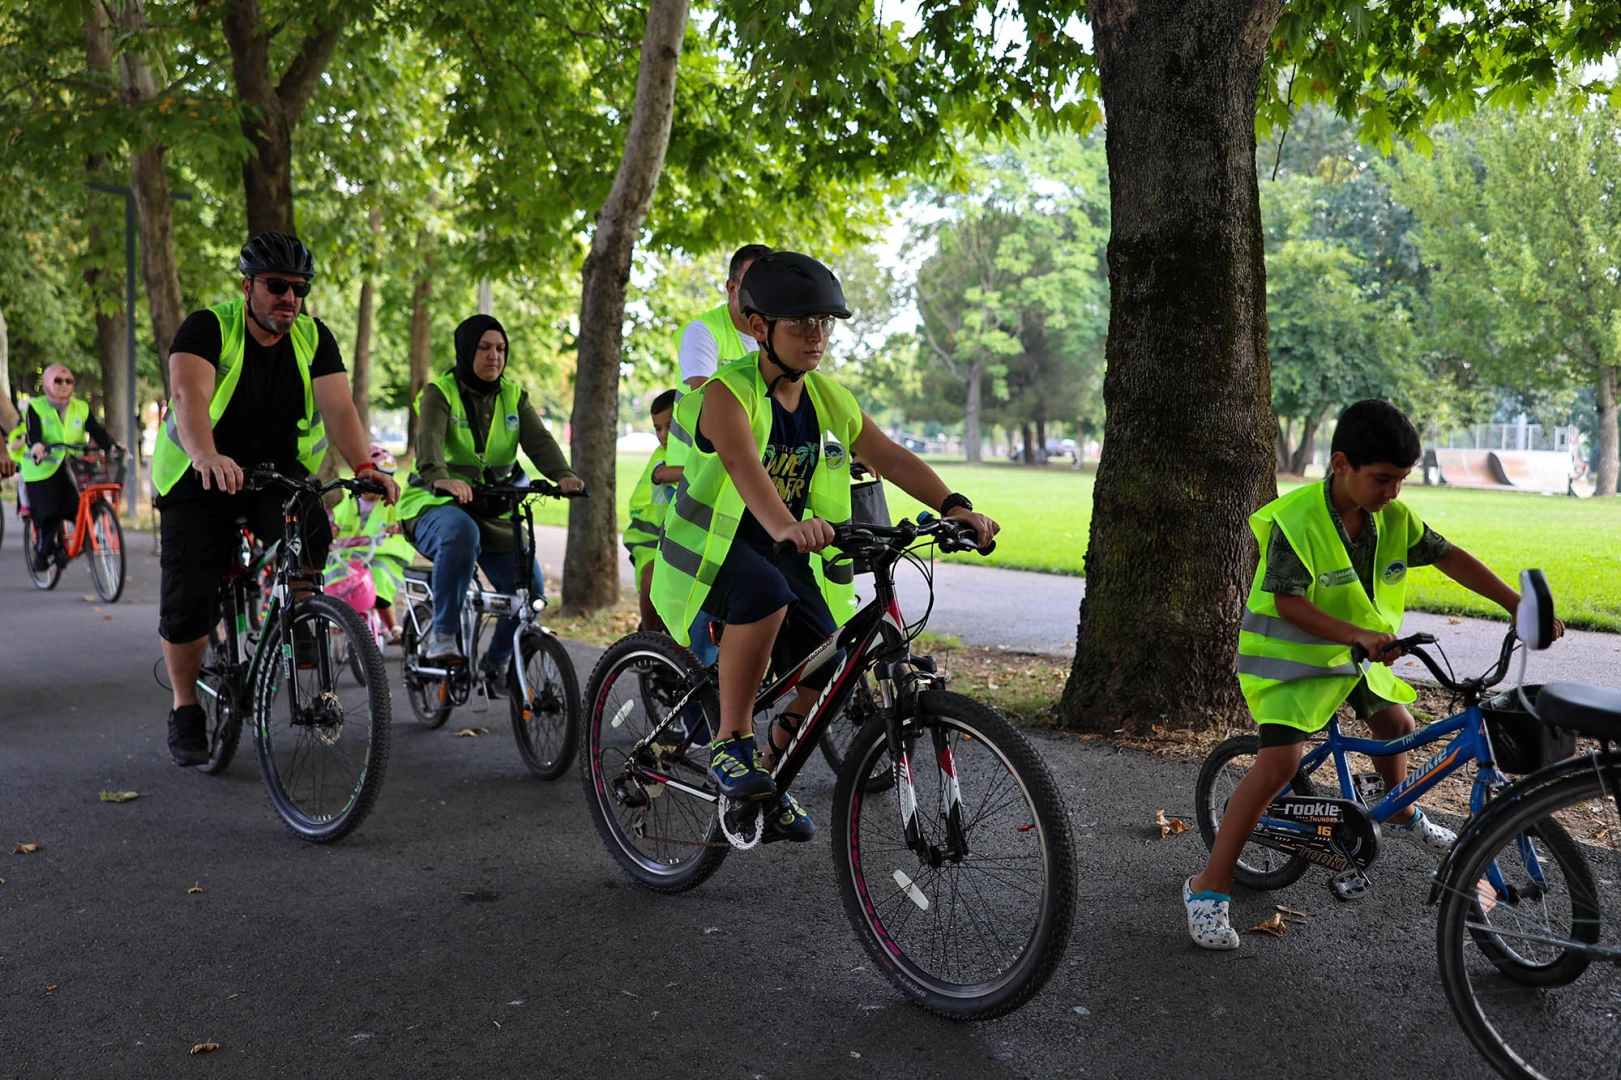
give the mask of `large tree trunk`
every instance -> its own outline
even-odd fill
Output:
[[[21,418],[13,402],[13,394],[9,373],[9,337],[3,309],[0,309],[0,433],[8,434],[15,429]]]
[[[982,464],[981,424],[982,402],[982,383],[983,361],[974,361],[968,365],[965,402],[965,463],[971,465]]]
[[[1188,729],[1233,721],[1246,714],[1234,671],[1238,629],[1256,556],[1246,517],[1275,494],[1276,423],[1270,405],[1263,243],[1255,165],[1254,110],[1266,47],[1284,0],[1099,0],[1091,7],[1107,129],[1113,227],[1108,250],[1111,302],[1104,394],[1108,417],[1096,485],[1074,666],[1060,706],[1067,727],[1096,731],[1148,732],[1154,724]]]
[[[1595,482],[1595,496],[1613,496],[1617,494],[1618,476],[1621,471],[1621,434],[1618,430],[1618,379],[1621,375],[1621,365],[1600,366],[1597,389],[1597,430],[1599,451]]]
[[[250,107],[242,112],[242,133],[255,150],[243,163],[244,192],[249,235],[270,231],[296,235],[291,177],[291,136],[343,33],[348,15],[338,10],[310,22],[311,33],[303,39],[278,84],[270,69],[270,41],[281,27],[264,25],[258,0],[227,0],[223,29],[231,54],[233,74],[239,103]]]
[[[626,291],[635,243],[652,201],[662,169],[673,118],[675,82],[688,11],[688,0],[650,0],[640,59],[636,95],[622,159],[607,201],[597,215],[592,248],[584,264],[576,381],[571,424],[571,466],[585,481],[590,498],[571,502],[563,581],[564,609],[593,609],[615,604],[619,596],[615,472],[618,390]]]
[[[169,384],[168,350],[185,316],[174,249],[170,198],[164,162],[166,147],[154,141],[131,157],[130,184],[136,202],[141,274],[145,284],[158,357],[158,366],[167,397]],[[158,96],[148,59],[136,48],[127,48],[119,60],[125,105],[134,110]],[[119,24],[138,41],[148,32],[142,0],[127,0],[119,10]]]
[[[1315,451],[1315,436],[1320,427],[1327,407],[1318,409],[1303,420],[1300,440],[1289,460],[1287,471],[1293,475],[1304,476],[1306,468],[1310,463]]]
[[[350,365],[352,396],[364,430],[370,433],[369,402],[369,383],[374,285],[369,276],[361,285],[357,316],[356,339]]]
[[[426,233],[419,234],[419,246],[423,248],[422,265],[413,288],[412,309],[409,338],[409,380],[408,438],[414,455],[418,417],[416,409],[417,396],[429,380],[431,360],[431,315],[429,305],[432,289],[432,257],[426,250]]]
[[[92,301],[99,363],[101,399],[100,409],[107,431],[117,441],[131,446],[130,423],[125,411],[128,359],[126,347],[127,318],[121,300],[122,275],[113,270],[115,254],[108,246],[109,233],[102,224],[113,204],[103,193],[87,192],[88,219],[86,258],[81,272]],[[110,17],[100,0],[91,4],[83,23],[88,69],[114,81],[113,32]],[[88,183],[105,183],[112,178],[104,176],[104,154],[92,153],[86,157],[85,170]]]

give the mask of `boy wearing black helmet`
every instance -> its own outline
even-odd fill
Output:
[[[684,474],[665,522],[652,584],[652,599],[667,629],[682,642],[698,611],[706,611],[727,624],[720,646],[720,727],[711,752],[710,775],[725,797],[746,801],[778,798],[755,741],[752,728],[753,698],[774,656],[782,669],[797,663],[855,612],[853,577],[848,562],[830,563],[819,555],[833,540],[832,524],[850,519],[850,455],[858,454],[882,475],[921,502],[972,524],[983,546],[999,529],[962,495],[952,493],[928,465],[884,435],[842,386],[818,370],[835,320],[850,317],[837,276],[812,257],[788,251],[758,257],[745,275],[739,290],[740,307],[760,348],[756,354],[726,365],[678,404],[671,437],[689,444]],[[772,731],[772,748],[781,748],[808,712],[833,665],[808,676]],[[810,840],[815,828],[793,797],[784,793],[767,820],[766,839]],[[774,544],[792,541],[797,553],[777,556]]]

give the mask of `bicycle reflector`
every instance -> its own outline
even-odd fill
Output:
[[[1516,615],[1516,634],[1531,650],[1543,650],[1549,647],[1554,639],[1554,602],[1543,572],[1539,569],[1522,570],[1520,577],[1521,596]]]

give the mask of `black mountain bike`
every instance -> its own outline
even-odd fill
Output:
[[[326,483],[289,477],[267,469],[243,470],[247,490],[279,487],[286,491],[282,540],[247,563],[232,566],[221,579],[218,610],[198,684],[199,700],[208,714],[209,761],[196,768],[212,775],[226,768],[238,747],[244,719],[251,716],[255,749],[269,800],[284,823],[301,839],[324,844],[345,837],[364,821],[380,791],[389,750],[391,705],[383,659],[365,623],[348,604],[319,592],[319,572],[306,581],[302,574],[302,519],[324,514],[320,496],[336,488],[381,495],[381,486],[369,480],[337,479]],[[258,609],[262,572],[274,564],[272,595],[256,629],[251,616]],[[368,674],[364,685],[339,684],[339,678],[352,656]]]
[[[870,676],[875,708],[845,749],[833,799],[832,852],[844,909],[868,953],[898,988],[929,1011],[960,1020],[1005,1015],[1031,998],[1051,976],[1067,947],[1073,916],[1074,862],[1067,814],[1058,789],[1042,758],[1009,722],[984,704],[946,691],[931,658],[911,654],[909,646],[924,621],[908,628],[896,602],[892,570],[916,540],[935,542],[944,552],[975,549],[973,529],[956,521],[931,519],[896,526],[836,526],[840,556],[862,558],[873,567],[875,598],[797,666],[762,689],[755,701],[756,721],[793,695],[806,674],[833,665],[826,687],[772,769],[777,791],[786,792],[865,676]],[[611,854],[635,881],[655,891],[673,893],[693,888],[709,877],[734,847],[746,851],[766,838],[761,804],[722,800],[709,780],[707,734],[719,721],[716,674],[664,634],[636,633],[614,643],[598,662],[587,687],[582,774],[590,812]],[[648,695],[642,691],[650,672],[680,693]]]
[[[432,627],[431,570],[407,568],[402,596],[406,598],[401,617],[402,679],[408,701],[418,720],[431,729],[442,726],[453,708],[468,704],[477,694],[485,703],[499,692],[479,677],[478,658],[485,633],[501,618],[515,615],[519,620],[511,655],[518,661],[505,672],[505,686],[514,737],[525,765],[539,778],[551,780],[561,776],[573,761],[579,724],[580,699],[576,671],[563,643],[538,620],[547,603],[528,589],[534,558],[533,519],[528,500],[533,496],[584,497],[584,492],[565,492],[541,479],[518,485],[473,485],[475,496],[487,506],[500,508],[513,525],[518,588],[509,594],[482,588],[476,574],[464,601],[459,638],[468,662],[441,664],[421,656],[421,647]]]

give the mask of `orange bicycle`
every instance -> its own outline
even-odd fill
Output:
[[[79,504],[73,526],[63,523],[62,547],[69,562],[88,549],[92,580],[98,596],[106,603],[117,602],[125,584],[125,557],[122,531],[118,513],[128,452],[116,445],[110,450],[84,453],[82,444],[46,443],[47,450],[62,449],[74,454],[66,460],[79,491]],[[36,546],[35,524],[26,505],[19,500],[19,516],[22,520],[25,564],[37,589],[52,590],[61,579],[62,567],[53,560],[44,568],[36,570],[30,556]]]

